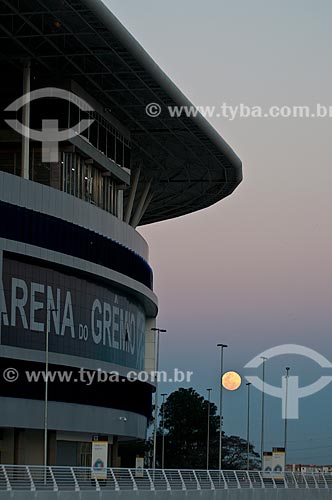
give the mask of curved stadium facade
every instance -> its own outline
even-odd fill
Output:
[[[120,466],[119,443],[124,440],[145,438],[148,420],[151,416],[154,383],[126,381],[127,371],[152,371],[155,366],[155,327],[158,307],[153,288],[153,274],[148,262],[148,245],[136,230],[138,226],[177,217],[207,207],[232,193],[242,179],[241,162],[219,135],[201,116],[169,118],[166,106],[191,105],[100,0],[0,0],[0,54],[2,65],[0,108],[5,110],[25,93],[52,88],[61,89],[90,105],[82,111],[75,103],[48,96],[28,102],[20,109],[3,111],[0,126],[0,337],[1,378],[0,383],[0,464],[40,464],[44,463],[45,385],[43,378],[29,382],[25,372],[44,371],[46,361],[50,371],[73,374],[64,384],[59,378],[48,382],[47,461],[50,465],[91,465],[91,441],[95,439],[110,442],[108,465]],[[22,136],[8,124],[9,120],[23,123],[31,130],[41,130],[45,119],[57,121],[59,130],[68,129],[84,117],[93,123],[85,130],[58,143],[58,156],[45,161],[45,151],[50,147],[26,134]],[[118,371],[120,380],[110,383],[86,382],[87,373],[92,373]],[[146,114],[146,105],[157,102],[162,111],[159,117],[151,118]]]

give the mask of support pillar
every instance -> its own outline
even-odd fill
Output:
[[[137,188],[141,170],[140,166],[135,172],[131,186],[131,187],[125,213],[124,220],[127,224],[129,224],[132,212],[134,202],[136,194]]]
[[[142,194],[135,212],[130,223],[132,227],[136,228],[139,223],[141,219],[144,207],[146,203],[146,201],[149,195],[150,190],[152,183],[152,179],[150,179],[150,180],[145,186]]]
[[[119,445],[118,440],[118,436],[113,436],[113,440],[111,456],[111,467],[120,467],[120,460],[118,455]]]

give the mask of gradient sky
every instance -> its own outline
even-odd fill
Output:
[[[192,386],[204,395],[207,387],[213,387],[213,400],[218,403],[218,377],[219,355],[215,343],[224,342],[230,345],[225,354],[225,367],[245,375],[244,365],[253,357],[265,349],[284,343],[297,343],[317,350],[332,360],[331,326],[332,269],[331,129],[332,118],[318,119],[234,119],[215,118],[210,121],[243,161],[244,181],[234,194],[211,208],[176,220],[155,224],[140,230],[149,243],[157,293],[160,301],[159,326],[169,330],[161,342],[161,369],[177,368],[195,371]],[[331,34],[332,3],[328,0],[281,0],[277,2],[262,0],[209,0],[205,2],[194,0],[105,0],[112,10],[169,76],[196,105],[240,104],[268,106],[275,105],[332,105]],[[288,462],[332,464],[332,384],[318,394],[302,401],[300,408],[300,420],[290,422]],[[295,357],[281,357],[267,363],[268,382],[278,385],[286,366],[291,366],[292,375],[299,374],[301,386],[313,382],[322,374],[315,363]],[[226,433],[246,436],[246,393],[244,385],[238,392],[225,394],[224,425]],[[283,445],[283,425],[280,401],[267,396],[266,448]],[[260,392],[252,390],[252,437],[259,451],[260,429]],[[161,387],[162,392],[170,393],[178,387],[169,383]]]

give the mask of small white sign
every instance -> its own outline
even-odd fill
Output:
[[[94,471],[94,477],[98,479],[107,479],[107,469],[108,447],[108,441],[92,441],[92,467]]]
[[[144,477],[144,458],[142,457],[136,457],[136,465],[135,476],[138,477]]]
[[[282,479],[282,475],[279,474],[285,472],[285,449],[283,448],[273,448],[272,451],[273,454],[272,459],[272,465],[274,476],[275,478],[279,478]]]
[[[271,473],[272,471],[272,452],[264,452],[263,455],[263,471]]]

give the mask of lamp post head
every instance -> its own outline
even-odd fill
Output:
[[[228,345],[220,343],[216,345],[218,346],[217,347],[227,348],[228,346]]]
[[[155,328],[151,328],[151,331],[156,331],[160,333],[167,332],[167,331],[168,330],[159,328],[153,327]]]

